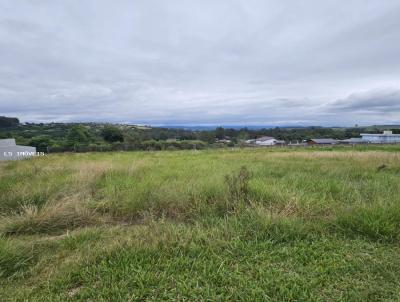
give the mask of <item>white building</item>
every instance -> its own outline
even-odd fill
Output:
[[[255,139],[245,141],[250,144],[253,144],[261,146],[266,146],[281,145],[285,144],[285,141],[275,139],[274,137],[273,137],[266,136]]]
[[[379,143],[383,144],[394,143],[400,143],[400,134],[393,134],[392,131],[384,131],[383,134],[371,134],[363,133],[361,134],[362,140],[363,140],[370,143]]]
[[[35,147],[27,146],[16,145],[15,139],[0,139],[0,161],[5,160],[15,160],[32,157],[32,156],[36,155],[36,149]]]

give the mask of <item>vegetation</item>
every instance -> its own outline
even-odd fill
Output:
[[[17,118],[10,117],[0,116],[0,128],[12,127],[20,125],[19,124],[19,119]]]
[[[357,148],[315,148],[311,150],[271,149],[246,149],[163,152],[128,152],[57,154],[21,161],[0,163],[0,234],[0,296],[2,300],[29,301],[155,301],[166,300],[213,301],[224,300],[261,301],[398,301],[400,297],[400,150],[399,146],[361,146]]]
[[[119,142],[123,142],[124,140],[123,134],[121,130],[118,128],[114,126],[110,126],[108,125],[102,129],[101,134],[105,141],[110,142],[108,143]]]
[[[71,145],[82,144],[86,144],[90,142],[91,138],[91,136],[88,130],[84,126],[80,125],[75,125],[68,131],[67,138],[67,144]]]
[[[17,118],[17,123],[8,123],[3,125],[0,116],[0,138],[15,138],[18,144],[35,146],[39,152],[59,152],[72,151],[76,152],[138,150],[174,150],[242,146],[244,140],[256,138],[263,136],[271,136],[287,142],[299,142],[313,138],[327,138],[342,139],[359,136],[361,132],[379,133],[383,130],[391,129],[396,133],[400,130],[398,126],[374,126],[366,128],[355,127],[351,128],[326,128],[322,127],[253,129],[245,128],[238,129],[218,127],[214,129],[176,129],[116,124],[78,123],[20,124]],[[9,121],[14,119],[4,118]]]

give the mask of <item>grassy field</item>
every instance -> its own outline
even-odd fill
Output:
[[[247,301],[400,301],[400,146],[383,147],[293,150],[284,149],[251,149],[157,152],[70,154],[52,155],[31,160],[0,163],[0,300],[33,301],[145,301],[175,300],[198,301],[238,300]]]

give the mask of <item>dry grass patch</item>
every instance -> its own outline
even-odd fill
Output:
[[[52,234],[58,233],[77,228],[106,222],[107,218],[104,216],[97,215],[96,210],[85,207],[85,203],[80,200],[79,196],[71,196],[58,201],[59,202],[50,202],[41,208],[40,209],[34,205],[30,205],[22,206],[21,212],[19,214],[3,217],[0,222],[0,229],[2,233],[7,235],[16,234],[35,234],[39,233]]]

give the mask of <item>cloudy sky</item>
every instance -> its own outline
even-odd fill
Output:
[[[0,115],[17,116],[23,121],[103,121],[161,125],[335,125],[400,124],[400,0],[302,0],[196,0],[91,0],[0,0]]]

